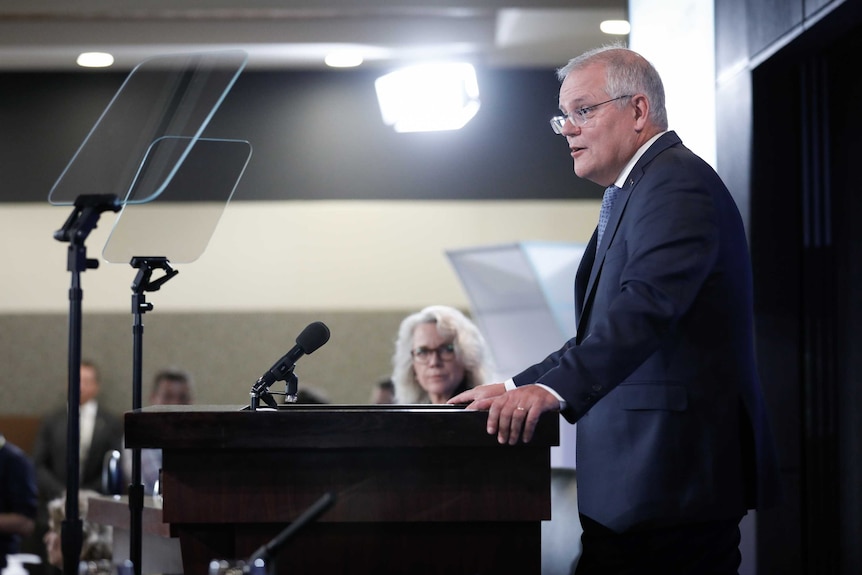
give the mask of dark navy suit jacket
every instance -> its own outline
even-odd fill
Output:
[[[33,450],[33,461],[36,468],[40,499],[45,503],[65,493],[67,478],[66,460],[67,456],[66,438],[68,417],[67,410],[63,408],[45,417],[35,440]],[[111,450],[122,450],[123,424],[119,418],[108,412],[100,405],[96,413],[92,438],[86,458],[80,462],[80,488],[102,492],[102,472],[104,455]]]
[[[614,205],[601,246],[597,247],[594,233],[575,277],[577,335],[559,350],[513,378],[516,386],[539,382],[557,391],[567,402],[563,414],[569,422],[578,422],[577,465],[579,511],[616,532],[742,516],[746,510],[771,503],[778,495],[777,464],[754,359],[751,265],[743,223],[732,197],[713,169],[684,146],[676,134],[670,131],[655,141],[632,169]]]

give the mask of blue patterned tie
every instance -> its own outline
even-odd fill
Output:
[[[600,245],[605,229],[607,225],[612,208],[616,198],[620,190],[620,188],[614,185],[612,185],[606,189],[604,193],[599,216],[597,246]]]

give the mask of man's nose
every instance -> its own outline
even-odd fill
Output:
[[[568,118],[564,124],[561,131],[563,136],[576,135],[580,134],[582,127],[577,125]]]

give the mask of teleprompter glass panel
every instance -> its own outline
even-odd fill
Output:
[[[146,154],[137,177],[133,182],[127,199],[103,250],[103,258],[112,263],[129,263],[133,257],[165,257],[173,263],[187,263],[198,259],[205,249],[226,206],[230,200],[251,156],[251,145],[246,141],[240,140],[197,138],[191,146],[187,138],[164,137],[157,140]],[[177,168],[172,178],[154,194],[153,182],[159,182],[167,166],[176,164]],[[180,162],[176,161],[176,155],[184,155],[185,159]]]
[[[247,54],[239,50],[220,51],[155,57],[134,68],[106,108],[50,191],[48,200],[55,205],[72,205],[78,196],[96,194],[114,195],[124,202],[131,190],[133,182],[138,182],[139,201],[148,201],[158,196],[168,184],[245,66]],[[146,175],[146,182],[141,182],[141,164],[155,142],[164,137],[175,138],[169,143],[181,147],[167,155],[175,161],[154,165]]]

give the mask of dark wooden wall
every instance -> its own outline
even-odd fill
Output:
[[[758,513],[758,573],[763,574],[856,574],[862,572],[862,496],[862,449],[860,445],[862,402],[859,386],[862,305],[857,297],[862,261],[859,257],[859,221],[862,211],[852,170],[862,151],[857,134],[861,123],[855,110],[860,92],[857,60],[862,51],[862,3],[846,1],[735,0],[716,2],[718,169],[736,195],[747,217],[755,272],[757,344],[760,368],[779,444],[786,501],[780,508]]]

